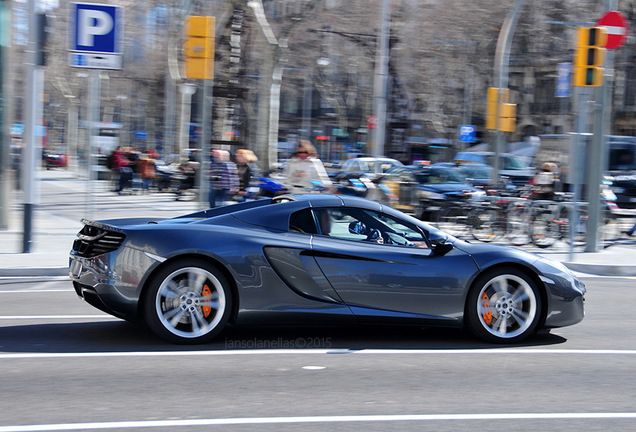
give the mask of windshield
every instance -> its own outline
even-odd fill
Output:
[[[616,148],[614,149],[610,149],[609,158],[609,170],[636,170],[636,150],[633,148]]]
[[[459,168],[459,172],[463,177],[474,178],[489,178],[491,169],[486,166],[464,166]]]

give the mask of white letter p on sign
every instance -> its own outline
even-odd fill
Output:
[[[94,36],[107,35],[113,28],[113,22],[112,17],[107,13],[99,10],[81,9],[79,10],[78,37],[78,44],[84,46],[94,46]]]

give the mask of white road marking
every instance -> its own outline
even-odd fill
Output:
[[[29,316],[25,315],[17,316],[0,316],[0,320],[45,320],[68,319],[78,319],[82,320],[89,319],[98,319],[117,320],[121,320],[113,316],[104,314],[105,315],[33,315]]]
[[[418,350],[376,349],[351,350],[347,349],[306,349],[257,350],[181,351],[155,351],[107,352],[35,353],[0,354],[0,360],[7,359],[70,358],[130,357],[154,357],[223,356],[274,355],[323,355],[327,354],[376,355],[461,355],[520,354],[526,355],[533,354],[578,355],[636,355],[636,350],[595,350],[575,349],[569,350],[547,349],[492,348],[494,349],[466,349],[432,350],[422,349]]]
[[[636,419],[636,412],[612,413],[614,412],[601,413],[519,413],[515,414],[505,413],[479,414],[429,414],[395,415],[349,415],[325,416],[273,417],[210,419],[160,420],[144,421],[125,421],[54,424],[7,426],[0,426],[0,432],[38,432],[84,430],[170,427],[175,428],[226,425],[300,424],[309,423],[341,423],[364,422],[393,422],[416,421],[452,421],[515,420],[531,420],[594,419],[604,420],[609,419]]]
[[[0,294],[21,294],[28,293],[26,294],[47,293],[63,292],[67,293],[70,292],[74,292],[74,289],[70,288],[68,289],[43,289],[21,290],[0,291]]]

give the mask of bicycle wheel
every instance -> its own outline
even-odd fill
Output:
[[[620,224],[616,215],[612,212],[610,208],[606,207],[601,210],[601,218],[599,222],[599,238],[602,246],[605,248],[612,246],[619,238],[621,234]]]
[[[483,242],[491,242],[493,241],[502,234],[500,218],[499,214],[497,210],[492,208],[484,208],[476,210],[472,213],[469,219],[469,227],[472,237],[476,240]]]
[[[510,243],[516,246],[521,246],[530,242],[529,221],[527,210],[528,210],[524,205],[513,209],[508,213],[506,231],[506,236]]]
[[[464,207],[452,205],[441,209],[438,216],[437,225],[439,229],[448,233],[456,237],[462,237],[466,235],[468,229],[466,221],[467,219],[467,211]]]
[[[586,227],[588,215],[587,214],[587,210],[583,208],[578,208],[573,232],[571,232],[570,209],[568,208],[563,208],[560,213],[558,218],[560,222],[562,237],[565,242],[572,245],[574,247],[581,247],[585,245],[586,241]]]
[[[533,244],[540,248],[547,248],[553,245],[559,237],[560,233],[560,227],[558,223],[555,219],[552,212],[548,210],[541,210],[531,216],[529,225],[530,235],[530,239]]]

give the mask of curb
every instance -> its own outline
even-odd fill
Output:
[[[609,265],[599,264],[588,264],[564,262],[562,263],[571,270],[577,272],[600,276],[623,276],[636,277],[636,266]]]

